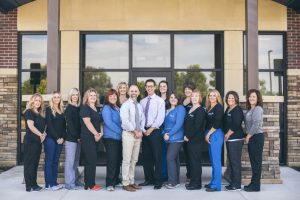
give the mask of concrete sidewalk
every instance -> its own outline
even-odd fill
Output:
[[[268,184],[263,184],[261,188],[261,192],[248,193],[244,191],[232,192],[224,191],[224,187],[227,183],[223,180],[222,192],[218,192],[208,193],[203,189],[195,191],[187,191],[184,187],[184,176],[185,168],[180,169],[182,170],[181,176],[182,183],[180,187],[175,189],[170,190],[163,188],[160,190],[153,190],[153,187],[145,187],[140,191],[129,193],[131,192],[124,191],[120,188],[116,188],[115,192],[109,192],[105,190],[95,191],[84,191],[86,190],[69,191],[64,189],[57,191],[27,192],[25,190],[25,186],[22,182],[23,178],[23,166],[18,166],[0,174],[0,200],[45,200],[49,199],[70,200],[84,199],[93,200],[93,199],[97,200],[102,199],[106,200],[110,199],[117,200],[167,200],[167,199],[178,200],[184,199],[189,200],[199,199],[212,200],[261,200],[265,200],[269,199],[274,200],[300,200],[300,173],[288,167],[280,167],[283,184],[274,185]],[[104,186],[105,180],[105,167],[97,167],[97,175],[96,182]],[[211,172],[211,167],[203,167],[203,184],[208,183]],[[143,181],[143,171],[141,167],[137,167],[136,173],[137,175],[136,182],[139,183]]]

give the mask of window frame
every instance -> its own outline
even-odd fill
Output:
[[[17,34],[17,50],[18,48],[17,58],[18,86],[18,99],[17,114],[18,112],[17,119],[17,125],[18,123],[17,132],[17,163],[18,165],[23,164],[23,154],[21,140],[22,135],[22,131],[25,131],[25,129],[22,129],[21,124],[21,115],[23,112],[22,108],[21,110],[22,104],[22,73],[25,72],[38,72],[36,71],[42,72],[46,72],[47,75],[47,69],[34,70],[28,69],[23,69],[22,62],[22,54],[23,40],[23,36],[32,35],[47,35],[47,31],[19,31]]]

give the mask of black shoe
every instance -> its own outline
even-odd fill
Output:
[[[237,187],[229,185],[224,187],[227,189],[225,190],[230,191],[240,191],[241,189],[241,187]]]
[[[210,184],[205,184],[204,187],[206,188],[210,188]]]
[[[206,192],[217,192],[218,191],[217,188],[206,188]]]
[[[41,191],[43,188],[37,185],[31,188],[33,189],[31,190],[36,191]]]
[[[200,190],[202,187],[201,186],[191,185],[190,184],[186,186],[186,189],[189,190]]]
[[[162,185],[160,184],[156,184],[155,186],[154,184],[154,189],[157,190],[161,189],[162,187]]]
[[[137,185],[142,186],[150,186],[155,184],[152,182],[146,181]]]
[[[260,190],[261,189],[253,186],[245,186],[244,189],[244,191],[249,192],[259,192]]]

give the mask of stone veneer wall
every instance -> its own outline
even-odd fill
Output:
[[[17,107],[17,87],[18,83],[17,78],[17,11],[15,10],[5,14],[0,13],[0,167],[11,167],[17,164]]]
[[[279,124],[279,103],[269,103],[265,102],[263,106],[264,110],[264,124],[263,124],[265,139],[263,154],[262,173],[262,178],[261,183],[282,183],[282,180],[280,178],[279,159],[280,145],[279,133],[280,129]],[[252,173],[251,168],[250,162],[248,154],[248,146],[244,144],[242,155],[242,184],[246,184],[250,183]],[[229,179],[230,171],[228,167],[224,174],[224,178]],[[245,107],[245,103],[242,103],[242,107]],[[227,158],[227,167],[229,162]]]
[[[287,79],[288,98],[287,103],[287,121],[288,133],[287,166],[293,166],[300,167],[300,14],[295,11],[291,9],[288,9],[287,23],[288,27],[287,34],[287,66],[288,64]]]

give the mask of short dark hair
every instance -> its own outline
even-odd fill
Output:
[[[169,96],[168,99],[167,103],[166,108],[167,109],[171,108],[171,105],[169,99],[171,96],[172,95],[176,96],[175,97],[178,101],[177,105],[182,105],[182,98],[180,98],[180,97],[176,92],[172,91]]]
[[[255,93],[257,97],[257,102],[256,106],[260,106],[263,107],[263,103],[262,96],[259,90],[255,89],[251,89],[249,90],[248,91],[246,97],[246,105],[248,110],[252,109],[251,108],[250,101],[249,103],[249,98],[252,93]]]
[[[184,85],[183,90],[185,90],[185,88],[188,88],[192,90],[192,91],[195,90],[196,87],[194,83],[192,82],[186,82]]]
[[[148,82],[152,82],[154,85],[155,86],[156,86],[156,82],[152,79],[147,79],[145,82],[145,87]]]
[[[235,102],[238,106],[239,102],[239,96],[237,92],[235,91],[228,91],[225,97],[225,101],[228,106],[228,99],[229,95],[233,95],[235,100]]]
[[[117,100],[116,105],[118,105],[119,97],[118,92],[114,89],[109,89],[106,93],[104,102],[106,105],[110,105],[112,107],[116,106],[114,105],[109,102],[109,96],[113,95],[114,93],[117,97]]]

